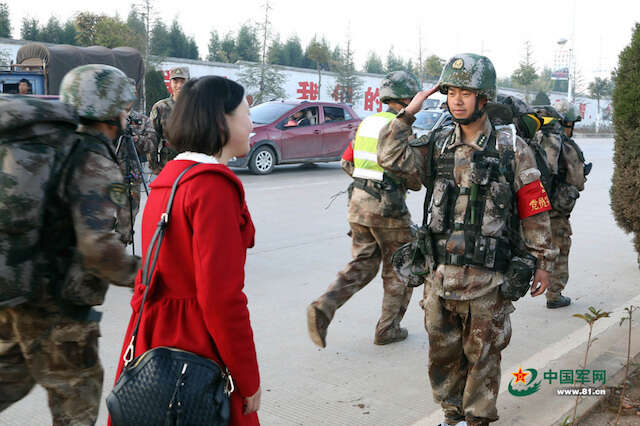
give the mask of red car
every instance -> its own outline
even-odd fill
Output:
[[[361,121],[352,108],[345,104],[329,102],[283,101],[271,101],[252,107],[251,115],[254,126],[250,139],[250,151],[246,156],[233,159],[227,165],[234,167],[248,167],[255,174],[269,174],[277,164],[307,163],[336,161],[340,159],[349,142],[354,139],[356,131]]]

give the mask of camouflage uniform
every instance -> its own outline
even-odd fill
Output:
[[[118,155],[118,161],[126,184],[131,184],[131,211],[128,207],[120,210],[121,213],[118,218],[119,226],[119,232],[122,232],[124,244],[130,244],[133,240],[130,217],[134,222],[139,210],[141,185],[144,176],[138,166],[137,160],[128,146],[121,146]],[[151,169],[156,169],[157,156],[153,154],[156,146],[156,137],[154,128],[149,118],[142,114],[136,111],[131,111],[129,115],[130,121],[129,127],[132,134],[133,142],[140,161],[142,162],[145,154],[149,160]],[[127,143],[123,137],[122,143]]]
[[[94,425],[97,417],[102,388],[103,370],[98,356],[99,316],[90,306],[102,304],[109,283],[131,287],[140,262],[135,257],[127,255],[115,229],[118,208],[125,202],[122,177],[109,141],[90,130],[81,128],[77,134],[71,130],[65,135],[44,132],[42,126],[35,129],[58,146],[60,156],[56,156],[54,166],[60,170],[57,186],[49,193],[45,211],[45,228],[41,230],[47,245],[57,244],[55,263],[39,263],[41,267],[49,270],[40,283],[38,297],[19,306],[0,309],[0,412],[27,395],[37,382],[47,390],[54,425]],[[121,85],[114,88],[109,78],[116,72],[116,83],[127,79],[113,67],[91,65],[72,70],[63,80],[61,93],[63,102],[78,106],[78,102],[64,95],[72,85],[84,97],[86,73],[97,67],[106,86],[117,93]],[[95,99],[93,104],[98,111],[109,107],[103,99]],[[18,163],[27,164],[29,159],[20,159]]]
[[[584,161],[573,146],[575,142],[564,134],[559,123],[556,122],[537,133],[537,140],[545,151],[553,177],[553,186],[552,203],[553,209],[550,213],[553,241],[554,245],[560,250],[551,277],[551,284],[546,293],[547,302],[561,301],[564,297],[561,293],[566,286],[569,278],[568,261],[571,245],[572,228],[570,222],[570,214],[581,191],[583,190],[586,179]]]
[[[155,172],[159,172],[163,168],[165,164],[177,155],[177,151],[170,147],[167,141],[167,134],[166,132],[168,119],[175,105],[175,100],[173,95],[170,96],[155,103],[151,110],[150,117],[157,136],[157,145],[155,151],[158,155],[159,163]],[[177,67],[170,70],[169,75],[171,80],[178,78],[188,80],[190,77],[189,69],[185,67]]]
[[[154,171],[159,172],[166,163],[173,158],[176,154],[171,155],[167,149],[168,148],[167,140],[166,127],[168,119],[175,105],[175,101],[172,96],[170,96],[157,102],[153,106],[149,117],[152,122],[157,138],[157,144],[154,150],[157,160],[157,167]]]
[[[443,247],[437,242],[438,266],[427,276],[422,304],[425,311],[425,325],[429,339],[429,374],[435,402],[440,403],[445,413],[445,423],[454,424],[465,419],[472,425],[483,425],[498,419],[496,401],[499,392],[501,351],[508,345],[511,334],[510,313],[515,311],[511,301],[504,299],[498,289],[504,281],[504,272],[470,264],[458,264],[446,262],[447,254],[457,253],[464,241],[457,240],[460,231],[449,226],[454,223],[467,223],[465,217],[470,197],[462,188],[470,188],[472,181],[472,153],[485,151],[490,144],[492,131],[495,136],[495,148],[500,152],[513,151],[513,136],[510,132],[494,131],[488,118],[484,118],[484,128],[472,140],[463,142],[459,124],[439,130],[428,143],[422,141],[406,144],[415,118],[404,110],[381,132],[378,153],[378,163],[386,170],[406,179],[420,179],[425,186],[433,186],[433,173],[428,156],[431,151],[436,167],[446,166],[440,156],[446,153],[453,163],[453,178],[460,193],[455,201],[445,195],[449,191],[438,187],[440,180],[436,179],[432,205],[444,211],[447,219],[432,212],[429,228],[437,234],[436,227],[442,226],[451,235]],[[538,269],[551,270],[556,253],[552,245],[548,213],[544,212],[521,220],[522,239],[527,251],[538,259]],[[509,161],[513,172],[513,187],[499,184],[495,201],[509,205],[506,200],[513,199],[519,189],[540,179],[533,153],[522,139],[516,137],[514,158]],[[504,225],[505,206],[494,203],[493,195],[487,196],[481,234],[498,232]],[[447,66],[463,70],[467,63],[478,63],[477,56],[462,55],[461,60],[454,56]],[[488,90],[481,94],[491,100],[495,96],[495,71],[493,77],[493,94]],[[481,83],[470,87],[480,93]]]
[[[376,327],[374,342],[380,343],[389,338],[393,339],[400,332],[400,323],[409,304],[413,289],[407,287],[394,271],[391,262],[392,255],[399,247],[411,240],[411,218],[407,208],[400,217],[384,217],[381,210],[381,202],[375,196],[363,189],[354,186],[351,193],[347,218],[350,227],[353,260],[339,273],[336,279],[328,288],[326,292],[311,304],[324,313],[330,323],[336,311],[357,292],[366,286],[377,275],[381,261],[384,293],[382,305],[382,312]],[[341,164],[346,173],[352,176],[354,167],[351,161],[342,160]],[[413,179],[405,183],[409,189],[419,190],[420,182]],[[399,197],[404,198],[406,189],[399,189]],[[397,112],[389,109],[393,114]]]

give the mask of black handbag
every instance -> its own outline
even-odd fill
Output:
[[[227,425],[230,417],[230,395],[234,389],[232,378],[227,368],[193,353],[175,348],[165,347],[152,348],[134,359],[135,343],[144,305],[151,282],[162,240],[167,227],[174,197],[180,180],[186,172],[199,163],[196,163],[183,171],[174,182],[166,209],[162,215],[147,252],[143,269],[143,283],[146,287],[131,340],[123,358],[124,367],[114,387],[108,396],[106,402],[113,426],[147,425],[152,426],[205,425]],[[218,358],[222,361],[214,342],[213,347]]]

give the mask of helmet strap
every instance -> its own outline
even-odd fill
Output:
[[[455,118],[452,113],[451,115],[454,122],[463,125],[468,125],[476,121],[481,118],[485,111],[486,105],[481,111],[478,107],[478,101],[479,97],[476,97],[475,103],[474,110],[471,116],[467,118],[461,119]],[[448,99],[447,102],[447,109],[450,111],[448,104]]]

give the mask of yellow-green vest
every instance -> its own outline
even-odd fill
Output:
[[[370,116],[364,119],[358,128],[353,146],[354,158],[354,170],[352,176],[358,178],[368,179],[380,182],[383,182],[384,170],[377,164],[377,154],[378,136],[383,127],[389,123],[396,115],[390,112],[382,112]]]

